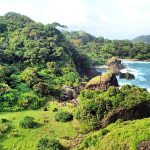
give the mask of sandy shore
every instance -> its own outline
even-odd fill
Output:
[[[106,65],[99,65],[101,66],[96,66],[93,68],[98,69],[108,69],[108,66]]]

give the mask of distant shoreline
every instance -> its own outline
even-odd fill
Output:
[[[144,60],[137,59],[133,59],[127,58],[123,59],[121,58],[117,58],[120,59],[122,61],[136,61],[134,62],[138,61],[145,62],[150,62],[150,59],[142,59]],[[98,69],[106,69],[106,71],[109,67],[106,65],[102,65],[98,66],[94,66],[93,68]]]
[[[102,65],[98,66],[94,66],[95,69],[108,69],[108,66],[106,65]]]
[[[150,62],[150,59],[142,59],[144,60],[136,59],[129,59],[131,58],[127,59],[129,58],[121,59],[123,58],[117,58],[120,59],[122,62],[122,60],[125,61],[137,61]]]

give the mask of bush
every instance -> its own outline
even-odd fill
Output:
[[[1,120],[0,127],[0,137],[10,129],[10,123],[6,122],[4,124]]]
[[[44,105],[46,103],[46,99],[45,98],[41,98],[33,93],[34,92],[29,92],[21,94],[20,98],[18,102],[18,106],[21,108],[26,109],[37,109]]]
[[[29,116],[25,116],[23,120],[19,123],[20,127],[25,128],[35,128],[39,126],[38,123],[34,122],[34,118]]]
[[[84,132],[88,132],[92,130],[96,129],[100,127],[100,120],[104,117],[105,113],[109,111],[112,107],[111,101],[107,100],[105,100],[105,99],[101,97],[98,97],[94,99],[87,99],[84,101],[80,102],[77,108],[76,107],[75,116],[77,120],[78,118],[78,122],[79,121],[82,128]]]
[[[1,118],[0,123],[5,123],[9,122],[9,120],[5,118]]]
[[[90,90],[85,90],[81,91],[79,98],[79,104],[76,109],[75,117],[79,120],[80,124],[84,131],[90,131],[96,129],[100,127],[100,120],[106,116],[111,110],[119,108],[131,108],[138,104],[142,102],[150,102],[150,93],[148,92],[144,89],[134,86],[128,85],[124,85],[126,86],[122,86],[122,87],[120,90],[113,87],[108,87],[110,88],[106,91],[102,91],[96,90],[98,91]]]
[[[43,138],[41,139],[40,139],[37,145],[37,150],[63,150],[64,149],[62,145],[60,144],[58,140],[55,139],[51,140],[47,139],[49,138]]]
[[[65,111],[61,111],[61,112],[56,113],[55,118],[56,121],[60,122],[64,122],[71,121],[73,119],[73,115],[70,113]]]

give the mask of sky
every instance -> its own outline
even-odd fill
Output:
[[[150,35],[150,0],[0,0],[0,17],[8,12],[16,12],[25,15],[38,22],[42,22],[42,23],[46,24],[54,22],[58,22],[63,25],[67,25],[69,31],[79,30],[83,30],[93,35],[97,36],[102,36],[108,39],[131,39],[137,36],[142,35]]]

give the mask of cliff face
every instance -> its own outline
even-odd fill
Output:
[[[122,109],[122,108],[114,110],[111,112],[105,117],[100,121],[101,126],[104,127],[105,127],[110,124],[113,123],[119,119],[121,119],[125,121],[130,120],[140,119],[145,118],[150,116],[150,103],[143,102],[141,103],[140,103],[131,108],[126,109]]]
[[[106,90],[111,86],[113,86],[118,87],[119,85],[116,77],[114,73],[109,72],[107,73],[106,73],[100,76],[97,76],[91,79],[86,85],[86,89],[93,89]]]

